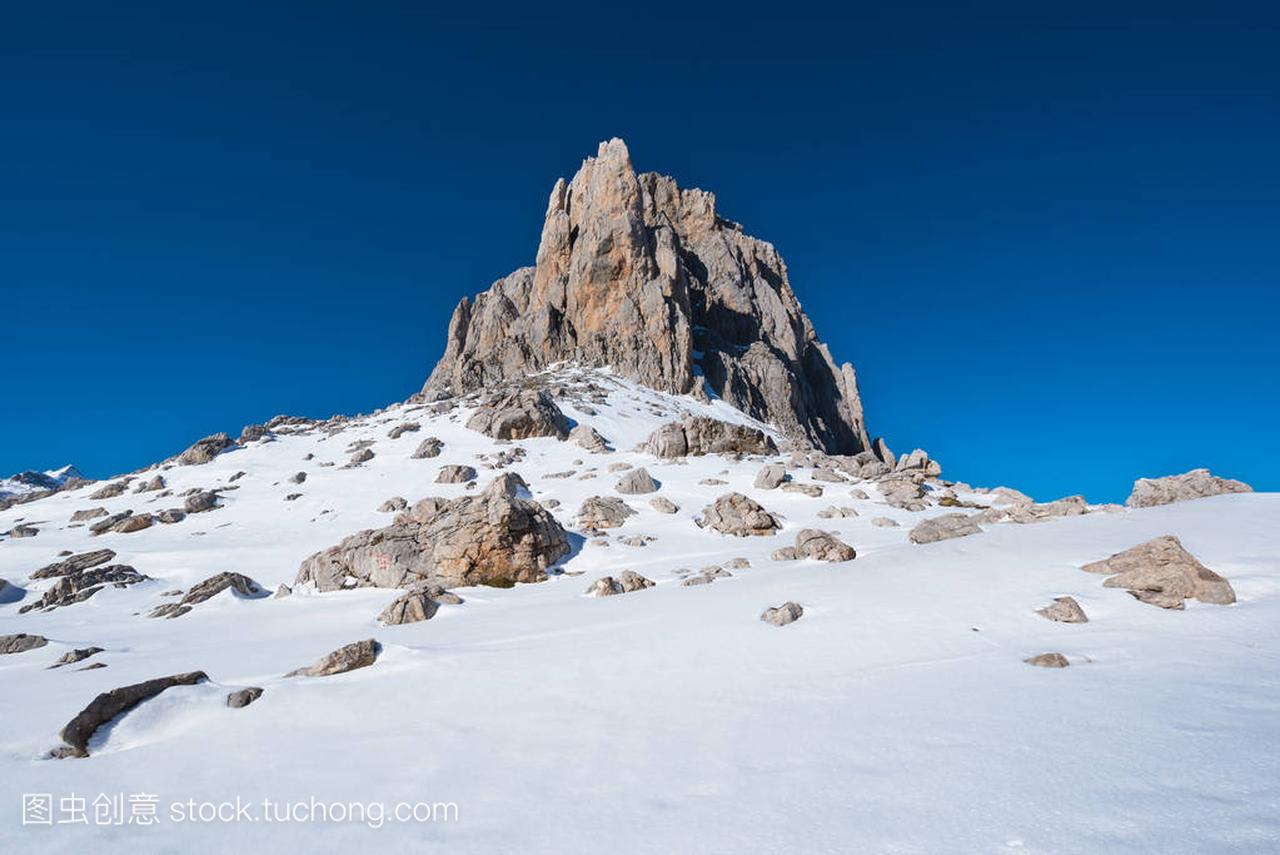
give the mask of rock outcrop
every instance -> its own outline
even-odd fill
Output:
[[[588,529],[605,529],[621,526],[628,517],[635,515],[636,511],[619,498],[594,496],[586,499],[580,507],[577,516],[579,526]]]
[[[1195,599],[1205,603],[1226,605],[1236,602],[1235,592],[1228,581],[1202,564],[1182,546],[1177,537],[1166,534],[1096,562],[1085,565],[1080,569],[1090,573],[1111,574],[1103,586],[1125,589],[1139,601],[1168,609],[1184,609],[1186,599]]]
[[[287,673],[285,677],[305,676],[320,677],[343,673],[372,665],[375,661],[381,649],[380,644],[374,639],[366,639],[340,647],[310,665]]]
[[[645,468],[641,467],[630,471],[619,480],[615,486],[616,491],[625,495],[641,495],[655,492],[659,489],[659,485],[648,472]]]
[[[553,436],[561,440],[568,439],[570,427],[567,419],[546,391],[517,388],[490,396],[473,413],[467,422],[468,428],[496,439],[519,440],[534,437]]]
[[[856,552],[854,548],[830,533],[815,529],[803,529],[797,533],[795,543],[796,556],[831,562],[844,562],[856,558]]]
[[[482,584],[510,585],[519,582],[537,582],[546,578],[545,570],[570,551],[566,534],[555,518],[538,503],[518,497],[518,476],[505,475],[495,479],[481,494],[454,499],[429,498],[419,501],[386,528],[358,532],[336,546],[306,558],[298,573],[296,583],[313,583],[321,592],[359,586],[406,587],[425,581],[449,587]]]
[[[931,518],[916,525],[909,533],[908,537],[912,543],[925,544],[982,533],[981,529],[970,516],[962,513],[950,513]]]
[[[1051,604],[1036,610],[1038,614],[1052,621],[1070,623],[1088,623],[1088,618],[1080,605],[1072,596],[1056,597]]]
[[[60,735],[66,745],[54,750],[51,755],[58,758],[73,757],[88,757],[88,742],[99,727],[149,699],[172,687],[194,685],[208,679],[204,672],[197,671],[159,678],[119,688],[100,694],[62,729]]]
[[[177,456],[176,461],[179,465],[200,465],[209,463],[221,452],[235,445],[226,433],[220,432],[201,439]]]
[[[206,579],[192,587],[178,602],[163,604],[153,609],[149,616],[155,618],[177,618],[189,612],[195,605],[205,602],[225,590],[231,589],[237,597],[249,599],[267,598],[268,592],[252,578],[236,572],[222,572]]]
[[[701,391],[704,386],[743,412],[774,425],[793,440],[835,453],[854,453],[870,447],[852,365],[837,366],[791,290],[785,265],[771,244],[746,236],[738,225],[719,217],[712,193],[680,189],[672,179],[651,173],[636,175],[624,142],[616,139],[600,145],[596,158],[587,158],[571,182],[556,182],[549,199],[535,266],[519,269],[472,299],[463,298],[451,318],[445,352],[424,386],[425,393],[447,390],[457,395],[523,377],[560,361],[610,366],[622,375],[659,390],[679,394]]]
[[[1223,494],[1252,492],[1252,487],[1242,482],[1213,476],[1208,469],[1194,469],[1184,474],[1152,479],[1139,479],[1135,481],[1133,490],[1126,502],[1127,506],[1133,508],[1149,507]]]
[[[737,536],[764,536],[771,535],[781,528],[781,523],[776,516],[767,511],[758,503],[741,493],[730,493],[721,496],[703,510],[702,515],[694,521],[699,527],[710,528],[723,534]]]
[[[655,430],[640,448],[657,457],[666,459],[713,454],[773,454],[777,452],[776,444],[762,431],[748,426],[727,422],[703,416],[698,416],[667,424]]]
[[[6,655],[20,653],[48,645],[48,641],[44,636],[22,633],[6,635],[0,636],[0,655]]]
[[[647,578],[629,569],[619,574],[617,578],[606,576],[596,581],[585,592],[587,596],[596,597],[603,597],[617,595],[654,587],[655,583]]]

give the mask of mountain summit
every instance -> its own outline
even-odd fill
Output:
[[[771,244],[746,235],[739,225],[718,216],[713,193],[678,187],[672,178],[654,173],[635,174],[625,142],[615,139],[600,144],[597,156],[587,158],[571,181],[558,179],[550,195],[535,266],[518,269],[472,299],[462,298],[451,319],[445,352],[423,389],[464,393],[566,361],[611,368],[626,377],[666,393],[712,393],[751,416],[772,424],[795,442],[831,453],[853,454],[870,448],[853,365],[837,366],[792,291],[783,260]]]

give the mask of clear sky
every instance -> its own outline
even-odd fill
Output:
[[[438,357],[455,301],[533,259],[548,192],[606,137],[625,137],[636,165],[718,193],[720,212],[776,245],[787,260],[794,288],[837,358],[857,365],[870,428],[898,450],[926,447],[954,479],[1015,485],[1043,499],[1081,491],[1092,500],[1123,500],[1134,478],[1206,466],[1264,489],[1280,490],[1280,465],[1273,445],[1280,408],[1280,13],[1274,4],[850,4],[838,18],[792,2],[761,12],[740,4],[460,4],[448,14],[398,3],[119,4],[9,4],[0,33],[0,473],[72,463],[100,478],[173,455],[198,437],[284,412],[316,416],[370,410],[415,392]]]

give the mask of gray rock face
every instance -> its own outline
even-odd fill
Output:
[[[546,391],[517,388],[490,397],[476,409],[467,422],[467,428],[497,439],[518,440],[534,437],[553,436],[561,440],[567,439],[569,432],[569,422]]]
[[[156,513],[156,521],[165,524],[174,524],[180,522],[186,518],[186,511],[179,509],[168,509]]]
[[[228,694],[226,702],[228,707],[235,708],[242,708],[249,705],[262,696],[264,690],[259,687],[249,687]]]
[[[371,638],[346,645],[326,655],[309,666],[289,672],[285,677],[303,676],[316,677],[328,676],[347,672],[372,665],[375,661],[381,649],[380,643]]]
[[[166,489],[167,484],[163,476],[158,474],[148,481],[140,482],[133,492],[137,493],[150,492]]]
[[[585,424],[579,424],[570,431],[568,440],[590,452],[597,453],[607,453],[613,450],[607,440],[592,427]]]
[[[295,484],[301,484],[305,482],[308,476],[305,471],[298,471],[289,477],[288,482]]]
[[[858,511],[854,508],[846,506],[831,506],[824,509],[818,513],[818,518],[829,519],[837,519],[859,517]]]
[[[842,562],[852,560],[857,556],[853,547],[845,543],[830,533],[814,529],[804,529],[797,533],[795,544],[796,554],[800,556],[830,562]]]
[[[1055,652],[1048,652],[1031,657],[1024,660],[1027,664],[1038,667],[1051,668],[1064,668],[1069,666],[1069,662],[1063,654]]]
[[[659,485],[652,477],[644,467],[630,471],[619,480],[615,486],[616,491],[625,495],[637,495],[655,492],[659,489]]]
[[[448,465],[441,468],[435,480],[436,483],[448,484],[461,483],[475,480],[477,476],[477,472],[473,467],[465,465]]]
[[[1153,479],[1139,479],[1135,481],[1132,493],[1125,503],[1129,507],[1136,508],[1156,506],[1222,494],[1252,492],[1252,487],[1242,482],[1213,476],[1208,469],[1196,469],[1183,474]]]
[[[577,515],[578,523],[581,527],[591,529],[606,529],[621,526],[627,518],[637,513],[622,500],[615,497],[604,497],[594,496],[585,500],[581,506]]]
[[[982,533],[981,528],[967,515],[960,513],[953,513],[939,516],[921,522],[910,531],[909,538],[914,544],[925,544]]]
[[[267,438],[271,436],[271,431],[265,424],[247,424],[242,429],[237,441],[241,446]]]
[[[1070,623],[1085,623],[1089,621],[1082,608],[1074,598],[1069,596],[1056,597],[1051,604],[1036,610],[1038,614],[1052,621]]]
[[[180,465],[200,465],[209,463],[222,451],[235,445],[226,433],[219,432],[199,440],[179,455],[175,461]]]
[[[39,648],[48,644],[48,640],[44,636],[22,633],[0,636],[0,655],[7,655],[20,653]]]
[[[660,458],[666,459],[713,454],[775,454],[777,449],[771,438],[761,431],[750,427],[699,416],[664,425],[655,430],[640,449]]]
[[[557,181],[549,200],[535,267],[519,269],[473,299],[461,300],[450,323],[446,350],[423,390],[449,389],[457,394],[525,376],[559,361],[611,366],[621,374],[658,390],[682,394],[701,388],[704,378],[695,371],[694,351],[700,351],[706,386],[733,406],[779,428],[793,439],[835,452],[857,452],[869,446],[852,366],[837,367],[790,288],[785,265],[771,245],[744,235],[740,227],[717,216],[713,194],[678,188],[672,179],[654,174],[635,175],[625,143],[617,139],[601,144],[596,158],[587,158],[571,182]]]
[[[797,493],[812,498],[822,497],[824,493],[823,487],[819,485],[794,482],[786,482],[781,487],[782,491],[790,493]]]
[[[303,561],[296,583],[313,583],[321,592],[357,586],[408,587],[423,581],[447,586],[486,584],[497,585],[543,581],[546,569],[570,551],[566,533],[551,514],[535,502],[513,495],[515,475],[496,478],[481,494],[454,499],[430,498],[421,500],[386,528],[362,531],[343,540],[339,545],[315,554]]]
[[[52,757],[89,757],[87,747],[90,739],[100,726],[149,699],[172,687],[194,685],[208,679],[204,672],[198,671],[159,678],[115,689],[99,695],[83,710],[64,726],[60,734],[66,745],[53,751]]]
[[[411,455],[411,459],[424,459],[437,457],[440,453],[444,443],[437,437],[428,437],[422,441]]]
[[[132,515],[132,510],[127,510],[105,517],[89,527],[90,534],[94,536],[100,535],[110,530],[121,521]]]
[[[625,570],[616,578],[609,576],[603,577],[591,585],[585,592],[587,596],[598,597],[611,596],[654,587],[656,583],[633,571]]]
[[[754,486],[759,489],[774,489],[782,485],[786,478],[786,471],[784,466],[780,464],[771,464],[762,468],[754,480]]]
[[[695,521],[700,527],[709,528],[726,535],[739,536],[763,536],[772,535],[782,527],[780,521],[755,501],[740,493],[730,493],[721,496],[703,510],[702,515]]]
[[[1087,572],[1111,575],[1104,583],[1105,587],[1124,588],[1139,601],[1168,609],[1184,609],[1186,598],[1212,604],[1230,604],[1236,601],[1235,592],[1227,580],[1203,565],[1183,547],[1177,537],[1166,534],[1097,562],[1084,565],[1081,569]]]
[[[373,459],[376,455],[372,449],[365,447],[360,449],[353,454],[349,460],[347,467],[353,467],[358,466]]]
[[[759,618],[769,624],[780,627],[793,623],[803,615],[803,608],[795,602],[789,601],[777,607],[766,608]]]

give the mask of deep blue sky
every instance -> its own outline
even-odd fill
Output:
[[[1280,411],[1280,13],[1261,4],[873,4],[835,18],[786,3],[784,17],[733,6],[693,13],[694,4],[561,4],[520,12],[480,3],[447,14],[391,3],[135,4],[9,4],[0,31],[0,159],[1,473],[73,463],[101,477],[170,456],[200,436],[285,412],[318,416],[369,410],[415,392],[438,357],[454,302],[533,259],[548,191],[605,137],[624,136],[636,165],[717,192],[721,212],[780,248],[799,296],[837,358],[857,365],[871,429],[899,450],[925,446],[954,478],[1015,485],[1043,499],[1081,491],[1093,500],[1122,500],[1134,477],[1206,465],[1263,489],[1280,490],[1280,464],[1272,444]]]

